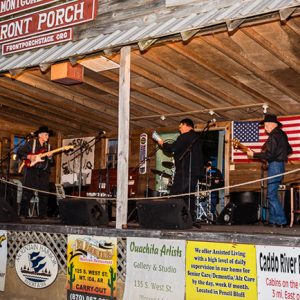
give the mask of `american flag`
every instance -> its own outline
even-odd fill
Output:
[[[264,130],[263,126],[259,126],[259,121],[246,121],[244,122],[233,122],[232,137],[238,139],[242,144],[251,149],[255,152],[260,152],[262,146],[265,142],[268,136]],[[277,120],[283,124],[282,130],[286,132],[289,142],[293,148],[293,152],[291,156],[289,156],[289,160],[300,160],[300,116],[294,116],[290,117],[282,117]],[[252,161],[247,158],[247,155],[242,152],[243,151],[233,149],[232,154],[232,158],[233,162],[248,162]]]

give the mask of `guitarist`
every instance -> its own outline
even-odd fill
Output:
[[[194,131],[194,124],[192,120],[187,118],[180,121],[178,129],[180,133],[176,141],[170,144],[161,139],[157,140],[158,144],[162,147],[162,150],[173,154],[175,163],[175,177],[170,192],[172,195],[177,194],[192,193],[196,191],[197,182],[200,176],[204,174],[204,162],[202,146],[202,142],[199,138],[199,134]],[[190,209],[191,214],[194,219],[195,215],[195,200],[188,197],[184,199]]]
[[[272,114],[265,114],[264,120],[259,123],[263,125],[266,132],[269,136],[263,147],[263,151],[259,153],[254,153],[250,148],[247,152],[248,158],[261,159],[267,161],[268,167],[268,177],[284,173],[285,171],[285,163],[288,159],[288,156],[293,152],[288,140],[286,133],[281,129],[282,125],[277,119],[276,115]],[[269,206],[269,226],[285,227],[287,223],[286,216],[278,196],[278,188],[284,176],[278,176],[267,181],[267,198]]]
[[[23,186],[28,187],[39,190],[49,191],[50,168],[54,163],[53,156],[47,156],[41,161],[36,163],[40,159],[38,154],[41,153],[50,151],[50,144],[48,143],[49,137],[53,135],[52,130],[49,130],[47,126],[42,126],[34,133],[36,138],[27,141],[23,146],[19,148],[17,152],[18,156],[21,160],[27,160],[30,162],[35,162],[35,164],[31,167],[25,167],[23,175]],[[27,218],[30,205],[30,200],[34,195],[34,191],[23,189],[23,194],[21,203],[20,216]],[[39,218],[47,218],[48,199],[48,195],[43,193],[38,193],[39,201]]]

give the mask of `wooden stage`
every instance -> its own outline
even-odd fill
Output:
[[[73,234],[108,236],[121,238],[132,237],[145,237],[171,239],[192,240],[215,242],[223,242],[253,244],[287,246],[296,247],[300,247],[300,225],[296,224],[291,228],[289,227],[281,228],[265,226],[260,223],[245,225],[219,225],[203,223],[190,229],[182,230],[167,230],[163,229],[159,230],[143,229],[136,223],[129,223],[127,229],[116,229],[114,222],[110,222],[108,226],[104,227],[94,226],[89,226],[63,225],[58,218],[39,220],[41,219],[26,219],[21,222],[0,223],[0,229],[11,231],[19,231],[42,232],[50,233]]]

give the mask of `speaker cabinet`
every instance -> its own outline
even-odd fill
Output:
[[[185,229],[192,228],[192,219],[189,211],[186,204],[183,199],[174,198],[176,199],[144,200],[137,202],[137,207],[139,223],[141,228],[150,229]]]
[[[217,219],[217,224],[249,224],[258,222],[259,217],[259,213],[260,193],[256,192],[231,192],[230,195],[230,201],[223,210],[220,214]]]
[[[107,213],[102,206],[97,200],[93,199],[85,200],[87,199],[63,199],[59,201],[59,212],[62,223],[68,225],[76,225],[91,226],[104,225],[108,225],[108,217]]]

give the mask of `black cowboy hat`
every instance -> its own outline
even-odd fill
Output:
[[[53,136],[53,131],[48,129],[48,126],[40,126],[38,130],[34,132],[36,136],[37,135],[40,133],[47,133],[50,135],[48,136]]]
[[[273,114],[265,114],[264,116],[264,120],[260,121],[260,123],[258,124],[262,125],[267,122],[268,122],[279,124],[277,125],[281,127],[282,125],[282,123],[281,123],[277,120],[277,116]]]

